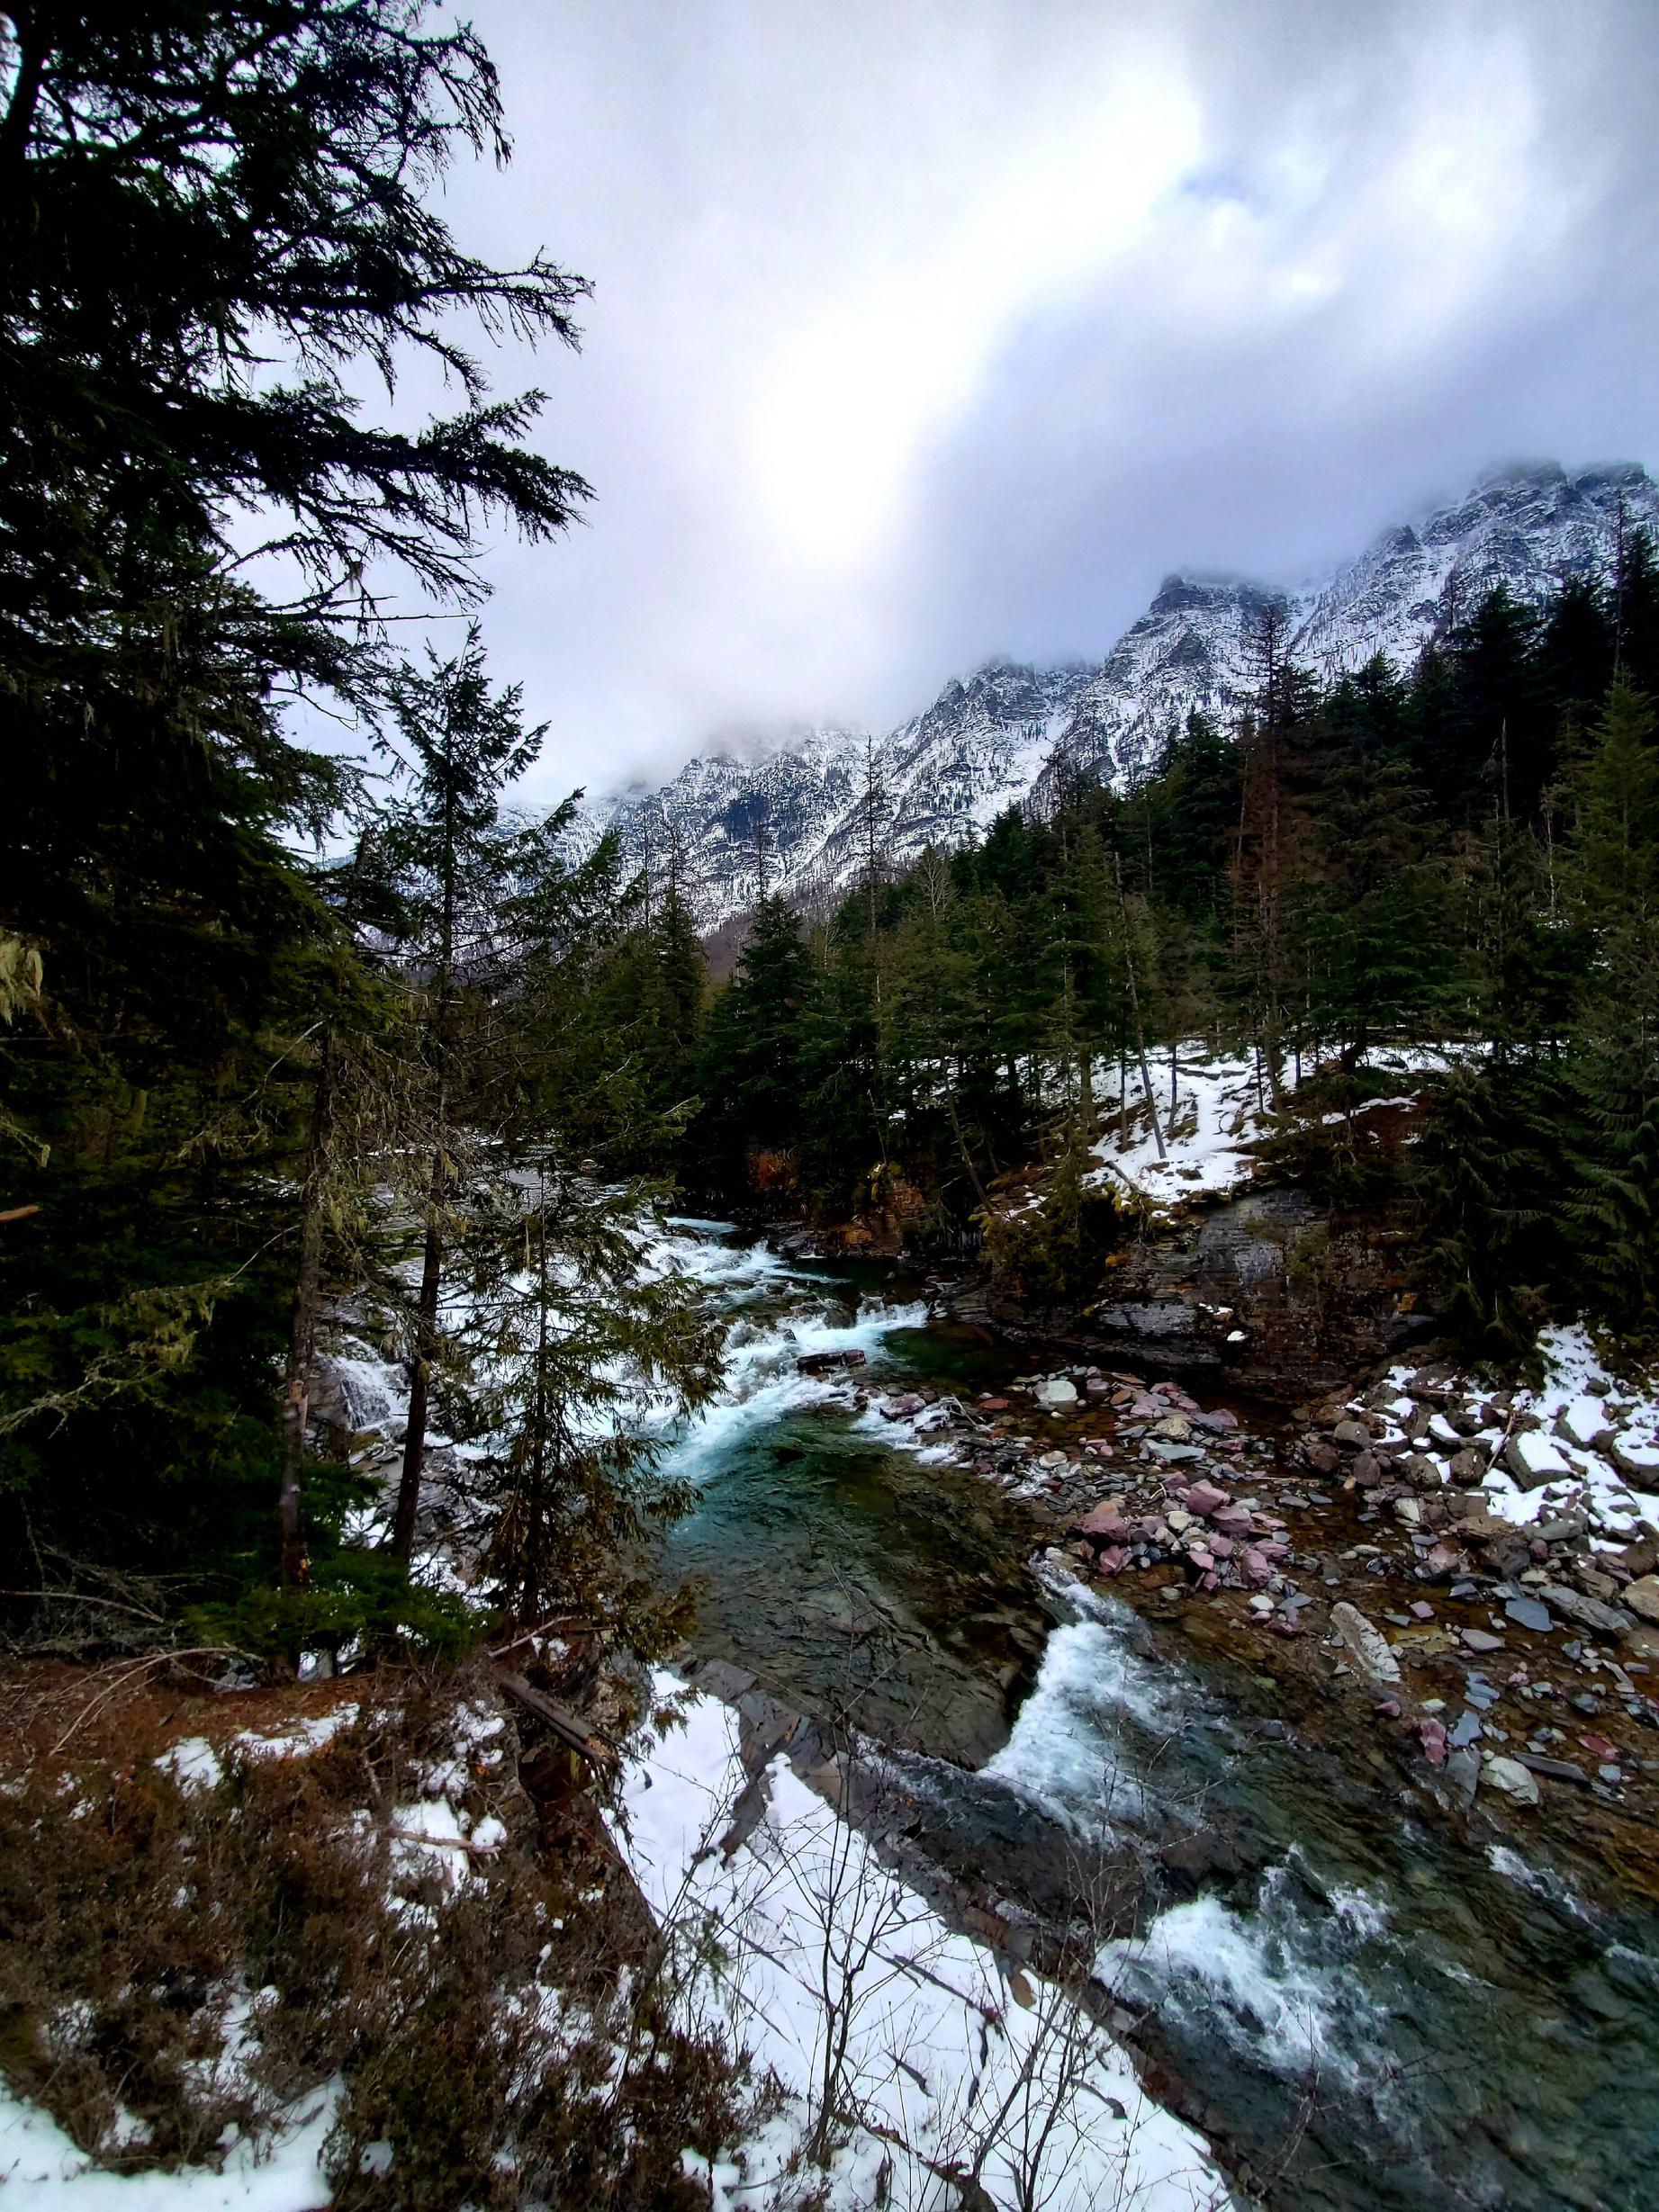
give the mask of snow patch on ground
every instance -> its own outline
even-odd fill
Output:
[[[959,2192],[936,2169],[970,2165],[987,2141],[978,2178],[994,2203],[1035,2201],[1056,2212],[1111,2206],[1122,2212],[1195,2212],[1231,2202],[1199,2137],[1143,2095],[1125,2055],[1060,1994],[949,1929],[779,1758],[759,1779],[764,1807],[745,1840],[723,1843],[744,1782],[735,1715],[717,1700],[693,1695],[684,1704],[685,1727],[656,1740],[629,1768],[624,1785],[625,1847],[654,1911],[692,1942],[695,1965],[681,1977],[681,1998],[692,2012],[726,2019],[785,2093],[781,2111],[727,2161],[688,2160],[719,2212],[766,2204],[765,2190],[803,2151],[820,2108],[839,2016],[848,2036],[833,2100],[859,2113],[862,2123],[843,2133],[829,2165],[828,2204],[843,2212],[885,2200],[922,2212],[946,2212]],[[675,1677],[658,1677],[660,1696],[678,1694]]]
[[[334,2083],[295,2101],[255,2144],[239,2138],[229,2145],[222,2172],[202,2167],[122,2175],[100,2170],[42,2109],[15,2096],[0,2078],[0,2188],[17,2207],[33,2212],[310,2212],[332,2201],[322,2162],[339,2090]]]
[[[1138,1066],[1120,1071],[1114,1063],[1100,1071],[1096,1098],[1104,1131],[1092,1151],[1099,1164],[1088,1178],[1093,1187],[1121,1187],[1160,1208],[1200,1198],[1222,1199],[1236,1195],[1255,1179],[1253,1146],[1267,1130],[1271,1096],[1253,1057],[1208,1056],[1200,1043],[1179,1048],[1173,1075],[1168,1055],[1149,1065],[1151,1096],[1165,1148],[1161,1157]],[[1408,1079],[1446,1066],[1449,1052],[1406,1048],[1373,1053],[1367,1064],[1372,1069]],[[1321,1071],[1312,1061],[1286,1064],[1281,1072],[1281,1088],[1287,1096]],[[1410,1107],[1416,1094],[1404,1089],[1399,1095],[1367,1102],[1369,1107]],[[1323,1122],[1337,1123],[1342,1115],[1327,1114]]]
[[[1545,1378],[1540,1389],[1515,1390],[1510,1434],[1489,1427],[1480,1436],[1496,1453],[1482,1488],[1490,1512],[1518,1525],[1531,1524],[1574,1509],[1586,1513],[1594,1536],[1606,1546],[1621,1545],[1636,1536],[1641,1519],[1659,1526],[1659,1390],[1652,1381],[1618,1376],[1606,1365],[1587,1328],[1577,1323],[1554,1325],[1541,1332],[1537,1344]],[[1444,1455],[1466,1441],[1449,1426],[1433,1427],[1426,1446]],[[1465,1394],[1468,1408],[1477,1411],[1484,1394],[1470,1386]],[[1392,1370],[1388,1380],[1403,1385],[1412,1371],[1403,1365]],[[1540,1425],[1519,1431],[1513,1421],[1528,1415]]]

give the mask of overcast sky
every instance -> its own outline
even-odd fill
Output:
[[[492,547],[486,630],[495,667],[553,726],[534,796],[665,772],[711,741],[820,720],[884,727],[924,706],[948,675],[989,656],[1100,659],[1172,567],[1242,571],[1292,585],[1364,546],[1379,529],[1509,457],[1659,459],[1659,77],[1656,0],[471,0],[502,76],[515,162],[455,175],[447,208],[467,242],[505,259],[542,246],[593,281],[582,354],[498,359],[499,388],[541,382],[551,395],[536,441],[597,488],[587,524],[552,548]]]

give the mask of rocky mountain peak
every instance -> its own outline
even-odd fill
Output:
[[[1089,766],[1123,785],[1149,772],[1194,709],[1231,721],[1248,690],[1248,640],[1267,605],[1288,609],[1293,654],[1329,679],[1380,653],[1402,667],[1499,581],[1536,604],[1572,574],[1612,569],[1619,530],[1659,530],[1659,489],[1640,464],[1621,461],[1570,472],[1555,462],[1519,462],[1489,472],[1465,496],[1390,528],[1323,582],[1294,596],[1248,579],[1179,571],[1165,576],[1150,605],[1098,663],[1042,669],[996,656],[948,682],[913,720],[883,734],[831,728],[805,731],[752,758],[723,750],[692,760],[656,791],[633,786],[588,809],[592,833],[615,823],[633,860],[670,854],[701,925],[711,930],[753,904],[763,863],[768,885],[810,906],[856,879],[869,849],[870,815],[886,860],[901,866],[930,844],[960,845],[1013,802],[1050,803],[1064,770]]]

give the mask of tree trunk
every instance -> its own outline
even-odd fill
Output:
[[[987,1196],[962,1131],[958,1112],[953,1084],[948,1074],[943,1074],[943,1087],[948,1114],[953,1134],[979,1207],[983,1208],[987,1202]]]
[[[432,1161],[415,1336],[415,1354],[404,1452],[395,1509],[392,1548],[394,1557],[407,1568],[411,1560],[419,1496],[429,1405],[430,1375],[437,1350],[437,1319],[444,1258],[443,1210],[446,1187],[449,1094],[448,1082],[451,997],[453,988],[457,904],[458,849],[453,777],[446,788],[443,854],[443,895],[437,977],[437,994],[431,1031],[432,1058],[436,1079]]]
[[[434,1168],[417,1312],[416,1344],[404,1452],[396,1503],[392,1547],[394,1557],[407,1567],[411,1559],[419,1497],[428,1414],[430,1373],[437,1348],[437,1317],[444,1253],[439,1215],[444,1186],[441,1152]]]
[[[1159,1158],[1162,1162],[1168,1157],[1150,1077],[1130,936],[1129,922],[1118,857],[1114,850],[1113,856],[1114,872],[1123,931],[1126,980],[1134,1028],[1140,1072]]]
[[[309,1577],[301,1513],[311,1375],[315,1355],[323,1252],[323,1196],[333,1114],[335,1072],[332,1030],[324,1032],[302,1187],[301,1242],[285,1382],[284,1456],[278,1508],[281,1580],[284,1587],[302,1587]]]

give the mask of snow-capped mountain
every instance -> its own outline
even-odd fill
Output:
[[[761,881],[808,905],[855,880],[873,841],[886,864],[903,865],[929,845],[958,846],[1015,800],[1051,798],[1059,769],[1087,765],[1123,786],[1154,769],[1169,737],[1195,708],[1229,721],[1248,692],[1248,640],[1265,606],[1276,599],[1287,607],[1293,655],[1329,678],[1380,652],[1404,668],[1433,632],[1456,620],[1500,580],[1528,601],[1542,600],[1570,573],[1612,569],[1619,529],[1659,531],[1659,488],[1638,464],[1622,463],[1569,473],[1552,463],[1507,470],[1485,478],[1465,499],[1391,531],[1327,580],[1292,594],[1242,580],[1174,575],[1098,666],[1041,670],[996,660],[948,684],[924,713],[887,734],[832,729],[800,732],[760,758],[696,758],[657,791],[636,785],[588,809],[591,832],[616,825],[631,864],[674,873],[700,925],[710,930],[753,904]]]
[[[1092,672],[1085,667],[1044,671],[992,661],[964,679],[952,679],[925,713],[884,736],[833,730],[800,732],[782,749],[749,761],[726,755],[694,760],[657,792],[635,787],[587,810],[594,832],[616,825],[632,866],[649,866],[660,881],[672,870],[700,926],[708,929],[754,904],[764,868],[765,886],[808,904],[856,877],[874,839],[884,863],[901,866],[932,844],[957,846],[1032,789],[1045,762],[1063,738]]]

